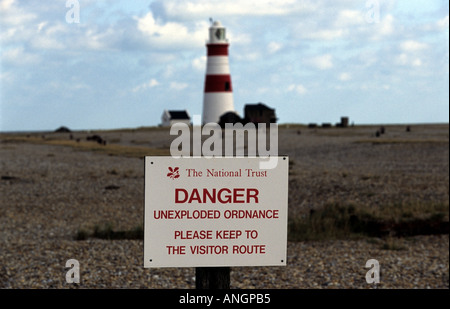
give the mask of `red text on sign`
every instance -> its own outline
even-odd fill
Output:
[[[211,230],[207,230],[193,231],[189,230],[187,231],[175,231],[174,234],[174,239],[212,239],[212,232]]]
[[[210,189],[204,188],[200,190],[195,188],[188,192],[188,190],[181,188],[175,188],[175,203],[194,203],[192,202],[201,203],[217,203],[226,204],[231,203],[235,204],[240,203],[259,203],[258,195],[259,193],[258,189],[252,188],[235,188],[231,189],[227,188],[217,189],[216,188]]]
[[[237,239],[242,235],[242,231],[238,230],[222,230],[220,231],[216,231],[216,239]]]

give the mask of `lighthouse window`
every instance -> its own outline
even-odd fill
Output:
[[[215,35],[218,40],[224,40],[225,38],[225,30],[224,28],[220,28],[216,30]]]
[[[230,91],[230,83],[229,82],[225,82],[225,91]]]

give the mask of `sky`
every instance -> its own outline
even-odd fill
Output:
[[[54,130],[63,125],[73,130],[132,128],[160,125],[163,109],[187,109],[191,115],[201,114],[206,64],[206,40],[208,36],[209,19],[218,20],[226,27],[230,44],[229,55],[235,110],[242,115],[245,104],[262,102],[276,110],[279,123],[338,123],[341,116],[347,116],[354,124],[431,123],[449,123],[449,5],[447,0],[229,0],[225,1],[209,0],[55,0],[49,1],[25,0],[0,0],[0,131],[27,131]]]

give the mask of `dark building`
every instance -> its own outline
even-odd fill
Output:
[[[219,125],[223,128],[225,127],[225,123],[233,123],[231,124],[240,123],[244,123],[243,119],[236,113],[231,111],[225,113],[221,116],[219,121]]]
[[[71,133],[71,130],[68,128],[64,126],[62,126],[55,130],[56,133]]]
[[[256,124],[261,123],[265,123],[268,127],[270,123],[276,123],[277,120],[275,112],[275,109],[270,108],[261,102],[256,104],[246,104],[244,108],[244,118],[242,118],[235,112],[226,112],[221,116],[219,121],[219,125],[223,128],[225,127],[225,123],[233,123],[231,124],[241,123],[244,125],[248,123],[252,123]]]
[[[163,114],[161,118],[162,121],[160,126],[169,127],[175,123],[184,123],[188,125],[190,124],[191,119],[189,113],[185,110],[164,110]]]
[[[275,111],[276,110],[269,107],[262,103],[259,103],[255,104],[246,104],[244,108],[244,122],[246,123],[251,122],[256,124],[257,123],[264,123],[268,124],[272,123],[276,123],[277,119],[276,116]]]
[[[336,124],[336,128],[337,127],[347,128],[349,124],[349,117],[341,117],[341,122]]]

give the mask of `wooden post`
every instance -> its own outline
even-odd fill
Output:
[[[196,267],[196,289],[230,289],[230,267]],[[222,143],[226,143],[224,142],[225,138],[225,130],[222,130]],[[222,156],[225,156],[225,149],[224,144],[222,146]],[[202,144],[206,137],[202,135]]]
[[[230,289],[230,267],[196,267],[196,289]]]

